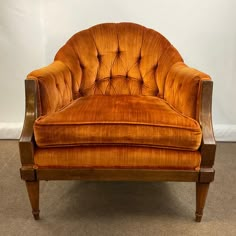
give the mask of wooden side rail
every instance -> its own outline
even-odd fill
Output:
[[[212,97],[213,85],[213,81],[206,80],[204,81],[205,80],[201,81],[201,92],[200,103],[199,120],[202,130],[202,136],[201,153],[202,159],[201,163],[201,167],[206,168],[212,168],[214,164],[216,147],[216,144],[213,132],[212,119]]]
[[[35,80],[31,80],[27,79],[26,81],[25,79],[25,95],[26,97],[25,102],[26,100],[25,109],[25,117],[23,129],[21,135],[19,142],[19,146],[21,162],[23,167],[21,169],[21,174],[23,170],[23,172],[27,173],[25,177],[28,176],[32,176],[30,177],[31,179],[34,175],[33,171],[34,172],[33,168],[34,164],[34,144],[33,125],[35,120],[38,116],[38,108],[37,110],[38,96],[37,83]]]

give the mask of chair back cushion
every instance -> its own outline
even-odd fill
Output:
[[[59,50],[55,57],[55,60],[63,61],[68,67],[72,74],[72,81],[73,99],[83,96],[87,96],[96,94],[109,95],[137,95],[158,96],[163,97],[164,85],[167,73],[172,65],[177,62],[182,61],[181,57],[177,51],[164,36],[155,31],[133,23],[107,23],[94,26],[88,29],[79,32],[70,38],[66,44]]]

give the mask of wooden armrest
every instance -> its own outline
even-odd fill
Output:
[[[19,143],[20,154],[21,160],[22,165],[33,165],[34,163],[33,152],[34,154],[34,144],[33,125],[35,120],[38,116],[37,102],[38,98],[38,90],[37,81],[32,79],[33,80],[29,79],[25,80],[25,94],[26,98],[25,111],[25,117],[24,124]]]
[[[216,144],[213,131],[212,120],[212,100],[213,82],[208,80],[202,81],[201,82],[201,86],[199,110],[199,120],[202,130],[202,135],[201,154],[202,156],[201,167],[211,168],[213,166],[215,157],[216,145]]]

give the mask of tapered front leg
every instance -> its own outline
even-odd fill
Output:
[[[39,181],[26,181],[26,185],[32,209],[32,213],[34,217],[35,220],[38,220],[39,218],[39,187]]]
[[[208,191],[210,183],[196,183],[196,214],[195,212],[196,219],[195,217],[196,222],[201,222],[202,217],[203,215],[203,211],[205,204]]]

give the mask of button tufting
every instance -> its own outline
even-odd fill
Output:
[[[117,55],[120,55],[121,53],[120,48],[118,48],[116,52]]]
[[[102,56],[100,55],[102,54],[97,54],[97,58],[100,62]]]

